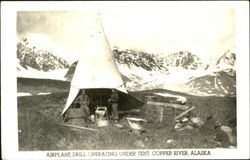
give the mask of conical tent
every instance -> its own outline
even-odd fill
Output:
[[[92,105],[107,105],[107,101],[108,97],[111,93],[111,89],[116,89],[121,98],[120,101],[119,109],[124,109],[124,107],[128,108],[141,106],[143,103],[127,93],[121,75],[115,62],[113,56],[112,51],[110,47],[99,18],[98,17],[96,21],[97,25],[97,31],[91,35],[84,49],[84,53],[80,58],[78,62],[71,82],[71,86],[66,105],[62,113],[63,116],[70,107],[74,101],[78,94],[81,89],[85,89],[87,94],[91,97]]]

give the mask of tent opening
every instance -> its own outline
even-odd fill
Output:
[[[99,88],[97,89],[84,89],[86,94],[90,97],[90,103],[89,107],[91,115],[92,114],[94,114],[97,107],[99,107],[103,106],[107,107],[110,113],[111,105],[108,101],[112,92],[112,89],[106,88]],[[141,107],[143,104],[144,103],[136,99],[132,96],[130,95],[117,90],[118,96],[119,94],[118,110],[127,110]],[[80,97],[80,91],[70,106],[69,109],[79,108],[80,106],[79,104],[75,104],[74,102],[79,95]]]

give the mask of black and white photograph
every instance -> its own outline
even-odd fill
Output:
[[[240,10],[249,12],[248,3],[239,3],[238,8],[228,2],[214,3],[198,3],[150,2],[129,2],[94,2],[70,3],[50,2],[25,4],[18,1],[9,18],[14,22],[10,28],[3,22],[1,32],[14,29],[9,35],[6,31],[3,46],[12,48],[8,52],[3,49],[1,53],[2,69],[2,79],[11,73],[14,80],[2,80],[2,127],[15,128],[12,134],[2,133],[5,137],[15,134],[14,143],[18,153],[24,153],[20,157],[24,159],[40,159],[67,158],[72,159],[125,158],[220,158],[220,152],[228,156],[227,153],[242,153],[241,157],[249,155],[248,148],[249,133],[249,118],[248,89],[244,91],[240,90],[248,86],[248,66],[241,66],[249,55],[248,44],[244,45],[250,36],[243,37],[247,32],[241,35],[239,22],[245,22],[249,27],[249,21],[243,16],[243,20],[239,20]],[[5,139],[5,147],[2,155],[6,155],[6,160],[10,154]],[[7,8],[5,14],[1,19],[8,19]],[[11,60],[3,59],[11,55]],[[11,86],[8,92],[6,85]],[[8,36],[13,38],[8,42]]]

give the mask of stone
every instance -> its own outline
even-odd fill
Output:
[[[182,119],[183,124],[184,123],[189,121],[189,119],[185,117],[185,118]]]
[[[177,123],[176,125],[175,123],[174,129],[178,129],[182,127],[182,124],[181,123]]]
[[[229,146],[228,148],[232,149],[236,149],[236,146]]]
[[[174,140],[173,139],[169,139],[168,141],[167,139],[167,144],[173,143]]]
[[[141,147],[145,147],[145,143],[141,140],[136,140],[135,143],[135,145]]]
[[[199,127],[203,125],[203,122],[200,117],[192,117],[191,120],[191,122]]]
[[[221,126],[221,130],[225,132],[232,132],[232,129],[230,127],[226,126]]]
[[[235,144],[236,142],[236,138],[232,133],[232,128],[228,126],[221,126],[221,130],[225,132],[227,135],[231,144]]]

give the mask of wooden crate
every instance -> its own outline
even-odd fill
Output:
[[[172,128],[174,126],[175,122],[175,117],[174,113],[173,108],[166,107],[162,106],[151,105],[147,105],[146,114],[146,119],[147,119],[149,123],[155,123],[155,127],[167,127]]]

